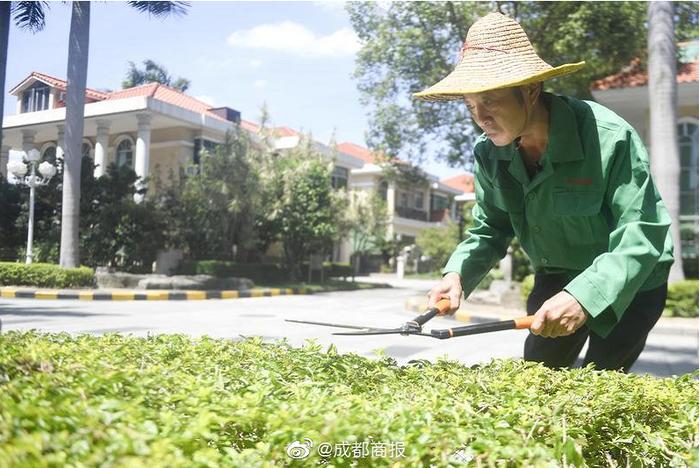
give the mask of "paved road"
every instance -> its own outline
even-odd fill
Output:
[[[492,358],[520,357],[526,331],[507,331],[446,340],[439,340],[420,336],[406,337],[395,335],[354,337],[332,336],[332,328],[284,322],[285,318],[388,327],[397,326],[411,317],[404,311],[405,298],[425,291],[423,281],[413,284],[402,284],[402,288],[329,293],[306,296],[288,296],[227,300],[189,301],[141,301],[119,302],[56,300],[4,299],[0,302],[3,330],[34,329],[51,332],[92,333],[122,332],[142,336],[160,333],[185,333],[193,336],[206,335],[225,338],[236,338],[242,336],[261,336],[271,340],[286,338],[292,345],[301,346],[310,338],[324,345],[335,344],[339,352],[353,352],[371,358],[379,347],[401,364],[414,359],[434,360],[442,356],[468,364],[489,362]],[[698,331],[679,334],[662,332],[651,335],[647,347],[634,371],[662,376],[685,373],[698,368]],[[448,318],[434,318],[427,328],[444,328],[463,324]]]

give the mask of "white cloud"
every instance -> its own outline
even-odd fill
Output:
[[[250,67],[253,68],[259,68],[262,64],[263,63],[262,60],[256,59],[252,59],[249,63]]]
[[[230,46],[254,49],[267,49],[295,54],[304,57],[332,57],[352,55],[360,49],[360,42],[351,28],[343,28],[325,36],[319,36],[300,24],[289,21],[285,21],[280,23],[260,25],[248,30],[234,32],[228,37],[227,42]]]
[[[258,89],[262,89],[266,87],[267,85],[267,81],[265,80],[256,80],[253,84],[254,87]]]
[[[213,107],[214,106],[215,106],[214,100],[211,96],[205,95],[198,95],[200,96],[195,96],[195,100],[196,99],[203,102],[208,104]]]

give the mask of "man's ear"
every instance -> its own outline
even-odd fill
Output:
[[[537,82],[535,83],[531,83],[527,85],[527,94],[528,100],[531,105],[534,105],[540,97],[542,90],[542,82]]]

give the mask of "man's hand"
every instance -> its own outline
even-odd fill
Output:
[[[542,306],[535,314],[535,318],[530,328],[533,333],[545,337],[552,338],[569,335],[573,333],[585,323],[587,319],[587,315],[581,305],[573,296],[563,290],[545,302]]]
[[[428,296],[428,307],[432,307],[441,299],[446,298],[450,300],[451,307],[449,313],[454,313],[459,307],[462,294],[461,278],[458,273],[451,272],[446,274],[438,284],[429,291]]]

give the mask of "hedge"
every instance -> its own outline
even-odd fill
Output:
[[[36,263],[27,265],[28,264],[9,262],[0,262],[0,285],[7,286],[29,286],[51,288],[69,288],[92,287],[94,284],[94,272],[91,268],[83,267],[68,269],[61,268],[59,265],[51,264]]]
[[[698,296],[699,292],[698,285],[698,280],[686,280],[671,284],[669,287],[667,300],[665,314],[672,316],[687,317],[698,317]]]
[[[699,292],[698,285],[698,280],[686,280],[671,284],[668,288],[668,296],[664,315],[684,317],[698,317],[698,296]],[[530,275],[525,278],[521,284],[521,298],[525,304],[528,297],[534,286],[534,275]]]
[[[178,273],[187,275],[204,274],[220,277],[241,277],[248,278],[257,283],[281,283],[289,280],[289,273],[286,267],[275,263],[241,263],[229,261],[211,260],[186,261],[181,264]],[[324,274],[328,277],[352,277],[352,269],[349,263],[336,263],[324,262]],[[302,273],[305,279],[308,270],[308,264],[303,264]]]
[[[12,466],[310,466],[325,463],[334,466],[446,466],[457,457],[474,461],[473,466],[697,466],[698,420],[697,372],[676,378],[660,378],[586,369],[554,371],[537,364],[514,360],[497,360],[470,368],[453,361],[417,361],[403,367],[382,354],[375,360],[352,354],[338,354],[333,346],[325,350],[313,343],[298,349],[284,342],[265,343],[259,338],[230,340],[162,334],[141,338],[111,334],[96,336],[11,331],[0,336],[0,460]],[[308,458],[295,460],[286,453],[302,454],[309,448]]]

